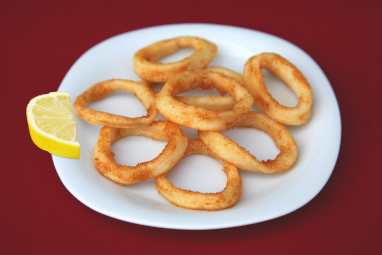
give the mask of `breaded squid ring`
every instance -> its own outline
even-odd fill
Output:
[[[241,83],[235,80],[218,73],[201,70],[186,71],[179,74],[167,81],[160,92],[156,96],[155,104],[158,110],[166,119],[183,126],[199,130],[208,130],[213,131],[226,130],[234,127],[239,120],[249,111],[253,104],[253,98],[244,87]],[[236,102],[232,109],[226,110],[212,110],[193,105],[190,105],[180,101],[175,98],[176,95],[200,87],[203,89],[211,89],[215,87],[228,92],[234,98]]]
[[[265,132],[271,136],[276,145],[280,150],[280,152],[274,160],[259,161],[244,148],[240,146],[225,136],[218,132],[204,131],[198,131],[198,135],[202,141],[206,144],[209,149],[221,158],[231,163],[244,170],[262,173],[273,173],[282,172],[292,167],[296,162],[298,154],[298,148],[294,138],[291,134],[290,131],[281,124],[275,121],[263,114],[257,112],[249,111],[241,121],[239,121],[237,127],[248,127],[257,129]]]
[[[156,121],[148,125],[142,125],[138,127],[128,128],[123,128],[103,127],[100,132],[99,137],[94,149],[93,158],[96,169],[105,177],[121,185],[130,185],[137,182],[142,182],[156,177],[165,173],[175,166],[182,157],[188,145],[188,138],[179,126],[173,123],[166,121]],[[139,164],[133,167],[118,164],[114,159],[114,155],[111,151],[111,145],[115,142],[123,137],[132,135],[136,135],[150,137],[156,140],[164,140],[168,142],[162,152],[153,160]]]
[[[221,90],[217,91],[223,96],[176,96],[176,99],[187,104],[198,106],[209,109],[214,110],[226,110],[230,109],[234,106],[236,102],[232,96],[224,96],[228,92]],[[216,72],[221,74],[229,78],[235,79],[244,85],[244,81],[242,75],[230,69],[224,67],[218,66],[207,66],[204,70],[211,72]],[[141,82],[145,84],[151,88],[151,83],[147,81],[143,80]],[[156,93],[155,91],[152,92]]]
[[[217,87],[218,92],[223,96],[176,96],[176,99],[182,102],[192,105],[198,106],[209,109],[214,110],[226,110],[230,109],[234,106],[236,102],[232,96],[223,97],[227,92],[218,88]],[[204,69],[209,72],[214,72],[219,73],[229,78],[235,79],[242,84],[244,84],[243,76],[240,74],[230,69],[224,67],[218,66],[209,66]]]
[[[283,124],[290,125],[299,125],[303,124],[310,119],[312,112],[313,94],[310,86],[307,80],[299,70],[294,65],[284,58],[277,54],[273,53],[261,53],[261,54],[254,56],[247,61],[244,68],[244,84],[255,100],[255,105],[273,119]],[[280,104],[276,101],[268,91],[263,79],[262,68],[265,68],[278,77],[295,93],[299,101],[297,107],[287,107]]]
[[[183,208],[197,210],[206,210],[210,211],[219,210],[232,207],[237,202],[241,195],[243,187],[241,177],[236,167],[233,165],[224,161],[211,152],[201,140],[197,139],[190,140],[186,151],[184,157],[194,154],[204,154],[218,160],[223,166],[223,170],[227,176],[226,186],[223,191],[216,193],[203,193],[184,190],[174,187],[172,183],[166,178],[166,174],[155,178],[155,184],[158,192],[170,202],[175,205]]]
[[[228,68],[223,67],[219,66],[207,66],[204,70],[208,71],[209,72],[215,72],[223,75],[229,78],[235,79],[236,80],[242,84],[244,85],[244,80],[242,75]],[[221,95],[224,96],[227,92],[218,88],[216,88]]]
[[[204,39],[188,36],[178,37],[160,41],[150,45],[136,52],[133,57],[134,66],[134,70],[138,76],[147,81],[152,82],[165,82],[176,74],[186,70],[203,69],[214,59],[217,53],[217,46],[214,44]],[[171,63],[158,63],[157,61],[179,50],[182,47],[192,47],[197,50],[191,55],[183,60]]]
[[[74,110],[79,117],[91,124],[96,125],[116,127],[119,128],[130,127],[137,124],[148,124],[152,123],[158,114],[158,112],[155,106],[155,96],[151,89],[142,83],[128,80],[118,79],[109,80],[100,82],[94,85],[77,97],[73,105]],[[89,103],[100,100],[117,90],[124,90],[135,94],[147,111],[147,115],[145,116],[133,118],[122,116],[100,111],[94,110],[86,107]]]
[[[227,110],[232,109],[236,102],[233,97],[229,96],[176,96],[175,98],[181,102],[191,105],[193,105],[212,110]]]

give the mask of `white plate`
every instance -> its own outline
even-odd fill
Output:
[[[183,35],[198,36],[216,43],[219,49],[217,57],[210,65],[220,65],[242,73],[243,67],[248,58],[262,52],[275,52],[283,56],[298,67],[310,82],[314,95],[313,116],[307,124],[296,127],[288,126],[299,147],[299,158],[295,166],[285,173],[265,175],[240,170],[243,180],[243,193],[237,204],[232,208],[215,212],[188,210],[176,207],[159,195],[155,188],[153,180],[128,186],[120,186],[101,176],[93,166],[92,151],[97,139],[100,127],[89,124],[74,116],[78,129],[77,135],[81,146],[81,160],[66,159],[53,156],[53,161],[58,174],[66,188],[80,201],[94,210],[108,216],[125,221],[148,226],[176,229],[218,229],[246,225],[261,222],[285,215],[303,206],[318,194],[329,178],[334,168],[339,151],[341,138],[341,122],[338,104],[331,86],[324,73],[311,57],[294,45],[280,38],[257,31],[229,26],[205,24],[180,24],[146,28],[118,35],[104,41],[91,48],[78,59],[68,72],[60,85],[59,91],[71,92],[72,104],[76,97],[92,85],[100,81],[115,78],[121,78],[139,81],[139,77],[134,73],[132,57],[137,50],[156,41]],[[225,175],[220,169],[220,165],[212,159],[197,155],[182,160],[178,166],[170,172],[169,179],[178,187],[205,192],[218,192],[225,187]],[[129,137],[117,142],[112,148],[118,163],[132,165],[155,158],[166,143],[142,137]],[[274,158],[279,151],[268,136],[256,130],[244,129],[235,129],[223,132],[247,149],[260,159]],[[91,108],[103,110],[134,117],[147,114],[142,106],[130,93],[113,93],[103,101],[91,104]],[[296,103],[296,97],[277,79],[265,71],[266,81],[270,91],[281,103],[291,106]],[[193,51],[187,48],[168,58],[164,62],[174,61],[188,55]],[[196,138],[196,131],[184,129],[190,138]]]

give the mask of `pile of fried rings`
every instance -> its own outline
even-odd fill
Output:
[[[155,185],[159,193],[171,203],[182,208],[198,210],[219,210],[232,207],[238,201],[243,189],[242,180],[237,167],[244,170],[267,174],[281,172],[289,169],[295,164],[298,154],[298,148],[294,138],[284,125],[301,125],[308,121],[312,114],[313,93],[310,86],[303,74],[291,63],[280,55],[273,53],[261,53],[250,58],[245,64],[243,75],[227,68],[216,66],[208,66],[217,54],[217,45],[202,38],[183,36],[157,42],[141,49],[134,54],[133,60],[135,73],[142,79],[140,82],[120,79],[102,81],[94,85],[77,97],[73,107],[79,117],[91,124],[102,126],[93,156],[95,167],[105,177],[121,185],[129,185],[155,178]],[[192,154],[204,154],[216,159],[223,165],[223,170],[227,176],[226,186],[223,191],[216,193],[203,193],[184,190],[174,187],[166,177],[167,173],[183,158]],[[114,155],[111,151],[111,145],[123,137],[132,135],[149,137],[153,139],[169,141],[162,152],[154,159],[132,167],[118,164],[114,159]],[[259,161],[245,149],[223,135],[218,131],[231,129],[237,127],[246,127],[258,129],[270,135],[281,153],[273,160]],[[135,94],[147,111],[147,116],[131,118],[94,110],[87,107],[89,103],[102,99],[116,90],[123,90]],[[281,79],[297,95],[298,103],[296,107],[287,107],[280,104],[272,97],[264,83],[262,69],[266,69]],[[159,60],[179,50],[182,47],[192,47],[196,49],[192,55],[179,61],[170,63],[158,63]],[[197,88],[217,90],[222,96],[177,96],[183,93]],[[196,129],[200,139],[188,139],[180,126]],[[164,83],[160,92],[155,92],[151,89],[152,83]],[[159,111],[168,120],[155,121]],[[263,113],[250,111],[254,103]]]

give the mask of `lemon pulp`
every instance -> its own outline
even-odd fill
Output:
[[[58,156],[69,158],[80,158],[80,146],[76,136],[76,126],[74,121],[72,109],[70,105],[70,94],[66,92],[53,92],[48,94],[37,96],[30,101],[27,107],[27,117],[30,134],[33,141],[39,148]]]

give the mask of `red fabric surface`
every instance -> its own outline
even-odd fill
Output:
[[[1,143],[0,214],[0,254],[109,254],[123,252],[133,254],[155,253],[210,254],[224,253],[289,254],[382,254],[381,181],[381,120],[380,108],[382,53],[381,48],[382,2],[378,0],[352,1],[213,1],[199,0],[182,2],[176,1],[21,1],[1,0],[0,5],[0,83],[2,90],[0,104],[2,122]],[[186,231],[162,229],[137,225],[107,217],[90,209],[74,198],[62,184],[54,168],[50,154],[38,149],[30,139],[25,114],[26,104],[35,96],[56,90],[68,69],[82,53],[99,42],[114,35],[141,28],[171,23],[207,23],[224,24],[248,28],[272,34],[290,41],[304,50],[319,64],[332,84],[340,106],[342,121],[342,144],[337,164],[330,179],[324,188],[311,202],[294,212],[274,220],[252,225],[227,229],[203,231]]]

